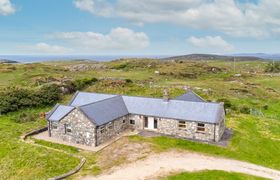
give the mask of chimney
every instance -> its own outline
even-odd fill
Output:
[[[166,102],[170,101],[169,100],[169,91],[166,89],[164,89],[163,94],[163,100]]]

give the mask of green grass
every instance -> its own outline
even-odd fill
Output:
[[[46,125],[46,122],[43,120],[38,120],[35,122],[25,123],[19,124],[12,121],[11,118],[16,113],[14,113],[4,116],[0,116],[0,158],[0,179],[45,179],[62,174],[67,172],[73,168],[79,163],[79,159],[73,157],[68,155],[47,149],[43,147],[38,147],[20,141],[19,137],[24,133],[32,130]],[[37,110],[32,110],[38,113],[40,111],[46,109],[39,109]]]
[[[64,150],[65,151],[71,153],[78,153],[79,151],[79,149],[74,147],[61,144],[58,144],[49,142],[42,140],[40,140],[32,138],[33,141],[37,144],[38,144],[49,147],[56,149]]]
[[[227,127],[233,128],[234,134],[227,148],[213,145],[204,144],[186,140],[164,137],[144,138],[139,136],[135,136],[131,137],[132,140],[139,141],[146,141],[151,142],[157,146],[158,150],[163,151],[169,150],[174,148],[176,149],[192,151],[199,152],[211,155],[223,156],[228,158],[237,159],[277,169],[280,169],[280,158],[275,158],[280,156],[280,121],[271,119],[257,118],[253,116],[238,115],[234,117],[227,117]]]
[[[160,152],[174,148],[241,160],[273,168],[280,169],[280,123],[280,95],[279,76],[269,76],[263,72],[267,63],[259,62],[236,62],[236,73],[241,73],[242,77],[234,77],[233,63],[221,61],[197,62],[187,62],[179,63],[144,60],[144,61],[125,60],[123,61],[106,62],[102,63],[108,68],[77,72],[72,72],[65,70],[66,66],[77,64],[93,64],[89,62],[73,61],[29,64],[23,65],[0,65],[0,88],[11,86],[18,86],[28,88],[35,88],[39,86],[38,81],[47,78],[60,80],[66,77],[70,79],[89,78],[93,77],[100,78],[99,82],[85,89],[87,91],[155,97],[161,97],[163,89],[169,88],[172,99],[183,93],[183,86],[190,86],[202,97],[210,101],[215,101],[219,99],[228,99],[232,105],[231,112],[226,116],[227,126],[233,129],[234,135],[227,148],[220,147],[188,141],[164,137],[144,138],[137,136],[131,137],[131,140],[152,142]],[[11,120],[20,112],[16,112],[8,115],[0,116],[0,179],[15,179],[19,177],[26,179],[44,179],[66,172],[79,163],[78,159],[40,147],[36,147],[19,141],[19,136],[25,132],[46,125],[45,121],[40,120],[33,122],[19,124]],[[102,170],[96,164],[96,154],[85,152],[79,152],[76,148],[35,140],[38,144],[64,150],[75,154],[82,155],[87,158],[87,162],[80,173],[81,175],[92,174],[99,174]],[[239,110],[244,106],[263,112],[264,116],[248,115],[240,114]],[[41,111],[48,111],[51,108],[23,110],[29,113],[37,113]],[[219,67],[223,72],[209,72],[209,67]],[[118,79],[131,79],[134,83],[119,83]],[[67,103],[72,95],[65,95],[61,103]],[[197,78],[183,77],[188,73],[195,73]],[[155,70],[164,74],[155,74]],[[267,109],[262,106],[267,105]]]
[[[211,170],[206,170],[208,171],[189,172],[186,172],[175,175],[168,176],[167,179],[170,180],[187,180],[185,179],[192,180],[264,180],[264,178],[261,178],[253,176],[243,174],[239,173],[233,173],[215,170],[209,171]]]

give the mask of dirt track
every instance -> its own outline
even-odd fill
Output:
[[[146,179],[154,179],[159,176],[166,175],[172,172],[190,171],[211,170],[219,170],[243,173],[266,178],[275,179],[280,179],[280,171],[275,170],[252,164],[240,161],[216,157],[202,155],[197,153],[177,152],[173,151],[150,156],[146,159],[134,162],[134,163],[124,165],[111,170],[111,171],[106,174],[102,174],[96,177],[92,176],[88,176],[81,178],[84,180],[98,179],[103,180],[111,180]]]

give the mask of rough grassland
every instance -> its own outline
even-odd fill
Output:
[[[33,146],[20,141],[19,136],[26,132],[36,128],[41,127],[45,124],[44,120],[39,120],[35,122],[22,124],[14,123],[11,119],[11,115],[9,115],[0,117],[0,168],[0,179],[44,179],[64,173],[70,170],[74,167],[79,163],[79,159],[73,158],[65,154],[50,150],[46,149],[47,148]]]
[[[136,61],[132,60],[126,60],[102,63],[106,68],[88,70],[77,72],[72,72],[66,69],[70,66],[78,64],[93,64],[88,62],[64,62],[18,65],[0,65],[0,89],[10,86],[16,86],[28,88],[35,88],[43,84],[54,81],[59,82],[62,78],[75,79],[94,77],[99,78],[98,82],[83,90],[88,91],[156,97],[161,97],[163,89],[169,88],[172,98],[184,93],[183,86],[190,86],[201,96],[209,101],[228,100],[230,105],[226,119],[227,126],[233,130],[234,135],[227,148],[220,147],[188,141],[163,137],[147,138],[135,136],[128,139],[132,142],[148,142],[153,144],[158,151],[163,151],[173,148],[204,153],[212,155],[217,155],[235,159],[242,160],[280,170],[280,77],[276,74],[265,74],[264,69],[267,63],[259,62],[237,62],[235,73],[232,62],[215,61],[203,62],[161,62],[153,60]],[[36,147],[19,141],[19,136],[25,132],[42,126],[47,123],[42,120],[20,124],[15,122],[11,119],[20,111],[6,115],[0,116],[0,179],[16,179],[20,176],[24,179],[45,179],[66,172],[78,164],[79,160],[41,147]],[[87,164],[78,175],[97,174],[104,170],[97,165],[98,155],[85,151],[80,152],[76,149],[42,141],[35,141],[37,143],[81,155],[87,158]],[[215,179],[215,175],[228,177],[220,172],[202,172],[202,178],[206,174]],[[43,109],[32,109],[23,111],[37,114],[41,111],[48,111],[51,107]],[[66,103],[72,95],[65,95],[61,103]],[[244,108],[252,111],[248,114],[244,114]],[[133,82],[124,82],[128,78]],[[242,74],[237,77],[233,74]]]

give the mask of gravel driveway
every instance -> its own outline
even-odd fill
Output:
[[[84,180],[98,179],[103,180],[114,180],[143,179],[154,179],[159,176],[167,175],[172,172],[192,171],[209,170],[221,170],[231,172],[237,172],[266,178],[275,179],[280,179],[280,171],[267,168],[249,163],[240,161],[227,159],[218,157],[208,156],[194,153],[171,151],[172,152],[167,152],[149,156],[148,158],[118,167],[113,169],[105,174],[102,174],[98,176],[88,176],[81,178]]]

